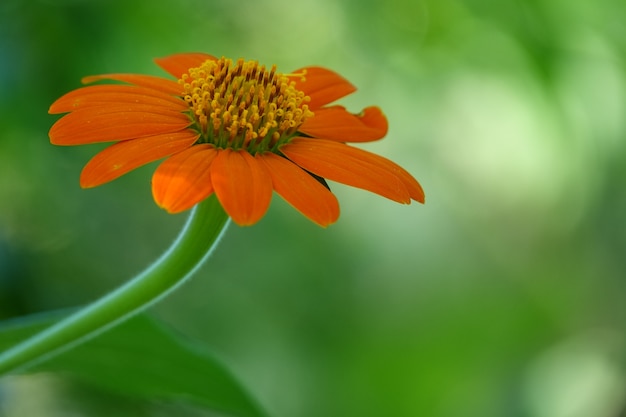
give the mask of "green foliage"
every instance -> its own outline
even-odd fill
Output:
[[[237,380],[229,373],[221,362],[204,350],[199,349],[168,328],[145,315],[138,315],[121,324],[96,336],[85,343],[26,369],[20,373],[58,372],[68,374],[90,383],[127,396],[153,400],[187,401],[237,417],[261,417],[265,415]],[[0,352],[57,321],[59,315],[43,315],[20,318],[0,327]]]

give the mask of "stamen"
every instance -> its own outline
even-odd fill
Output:
[[[196,123],[196,127],[201,135],[199,142],[210,143],[222,148],[245,149],[253,153],[270,150],[280,141],[289,140],[305,120],[313,115],[307,104],[311,99],[295,87],[295,83],[289,77],[300,77],[304,79],[306,71],[290,74],[283,74],[276,72],[276,65],[272,66],[270,70],[254,61],[237,60],[235,65],[231,59],[221,58],[215,61],[208,60],[198,67],[190,69],[179,81],[184,91],[183,97],[190,107],[190,115]]]

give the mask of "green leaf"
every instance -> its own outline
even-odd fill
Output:
[[[184,400],[237,417],[262,417],[266,415],[240,384],[217,359],[145,315],[138,315],[78,346],[22,371],[28,373],[45,371],[66,372],[86,381],[113,391],[142,398],[156,399]],[[58,320],[63,316],[56,313],[26,317],[0,324],[0,351],[7,349]]]

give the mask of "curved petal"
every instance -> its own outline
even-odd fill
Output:
[[[213,190],[210,175],[210,168],[218,152],[211,144],[199,144],[173,155],[160,164],[153,175],[152,184],[152,190],[154,199],[157,204],[170,213],[177,213],[189,209],[212,194]]]
[[[93,86],[83,87],[72,91],[64,95],[55,101],[51,106],[49,110],[50,114],[64,113],[87,107],[99,107],[106,105],[123,103],[128,104],[147,104],[165,107],[175,111],[183,112],[189,108],[188,104],[179,98],[149,88],[125,85],[97,85]]]
[[[177,79],[181,78],[183,74],[187,73],[190,68],[198,67],[207,60],[216,60],[215,56],[203,53],[182,53],[180,54],[175,54],[160,58],[155,59],[155,62],[164,70],[173,76]]]
[[[120,142],[110,146],[94,156],[84,167],[80,177],[80,183],[83,188],[91,188],[113,180],[130,171],[148,163],[165,157],[181,151],[193,145],[197,139],[199,135],[191,130],[152,136]]]
[[[295,82],[296,88],[302,91],[312,99],[309,103],[309,108],[313,111],[321,107],[356,91],[356,87],[340,75],[330,70],[320,67],[307,67],[296,70],[291,74],[285,74]],[[301,74],[304,73],[304,78]]]
[[[186,128],[192,123],[186,115],[165,110],[160,112],[154,111],[128,111],[128,107],[120,106],[106,106],[101,108],[95,107],[75,111],[64,116],[53,125],[49,132],[51,143],[58,145],[75,145],[102,142],[118,141],[180,131]]]
[[[102,80],[113,80],[120,81],[139,86],[149,88],[172,95],[178,96],[182,95],[182,90],[178,82],[160,77],[147,75],[131,74],[125,74],[118,73],[114,74],[106,74],[84,77],[81,81],[85,84],[87,84]]]
[[[408,191],[411,199],[423,204],[425,203],[425,194],[423,189],[419,182],[408,172],[397,164],[390,160],[378,155],[369,153],[376,164],[387,169],[390,172],[397,176],[402,182]]]
[[[314,116],[309,118],[299,127],[299,131],[307,135],[342,142],[366,142],[380,139],[385,136],[388,130],[388,125],[386,117],[378,107],[373,106],[365,108],[360,114],[356,115],[349,113],[343,106],[334,106],[316,110]]]
[[[324,186],[301,168],[290,161],[273,153],[268,152],[263,154],[257,154],[256,159],[265,165],[271,177],[274,190],[291,205],[302,214],[320,226],[325,227],[335,222],[339,216],[339,205],[335,196]]]
[[[246,151],[236,151],[229,149],[221,150],[211,166],[211,180],[217,196],[223,207],[236,224],[243,225],[251,225],[259,221],[266,212],[270,204],[272,193],[272,181],[267,169]]]
[[[394,171],[390,169],[389,161],[377,155],[345,144],[323,139],[297,138],[280,147],[280,151],[296,164],[315,174],[328,179],[373,192],[400,203],[408,204],[411,200],[411,195],[404,182]]]

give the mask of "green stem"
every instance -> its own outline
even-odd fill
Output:
[[[13,347],[0,355],[0,375],[40,362],[90,338],[128,318],[163,297],[178,286],[196,270],[208,256],[219,240],[228,223],[229,218],[214,195],[193,208],[188,220],[175,242],[158,260],[144,271],[122,286],[49,328]]]

